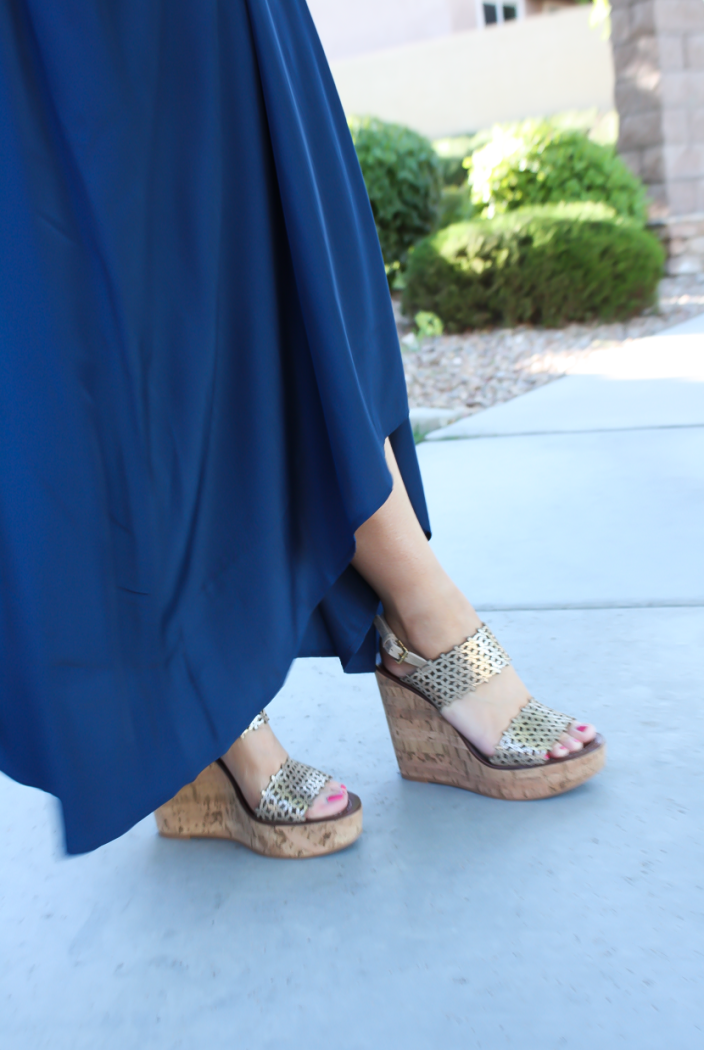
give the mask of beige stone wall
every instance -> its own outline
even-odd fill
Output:
[[[615,98],[620,117],[620,151],[631,167],[645,180],[651,194],[653,223],[669,250],[668,270],[673,274],[704,273],[704,3],[700,0],[612,0],[612,37],[615,71]]]
[[[660,234],[668,250],[668,272],[673,275],[704,273],[704,211],[681,217],[672,217],[655,224],[655,232]]]
[[[659,218],[704,212],[704,3],[700,0],[612,0],[612,37],[616,78],[615,97],[620,116],[620,151],[628,163],[648,184],[653,201],[653,216]]]

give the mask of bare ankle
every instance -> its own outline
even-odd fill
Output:
[[[385,616],[390,626],[409,649],[428,659],[432,659],[463,641],[481,626],[481,621],[472,606],[460,591],[453,585],[442,593],[426,596],[416,604],[407,604],[403,609],[385,608]]]
[[[223,759],[240,786],[250,806],[255,807],[263,790],[270,778],[286,761],[287,753],[268,725],[266,725],[237,739],[225,755]]]

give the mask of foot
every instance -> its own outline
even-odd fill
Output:
[[[262,792],[268,785],[270,778],[282,767],[288,756],[268,724],[241,736],[222,757],[230,772],[234,777],[251,809],[255,810],[259,804]],[[306,821],[318,821],[332,818],[346,809],[348,800],[347,788],[335,781],[329,780],[306,812]]]
[[[532,696],[511,665],[466,696],[455,701],[441,712],[444,718],[487,757],[491,757],[505,729]],[[463,641],[481,626],[481,621],[470,604],[455,587],[434,602],[429,604],[417,615],[401,615],[395,610],[385,610],[385,617],[391,628],[409,649],[427,659],[433,659]],[[561,736],[549,753],[549,758],[563,758],[581,749],[596,737],[594,725],[578,721]],[[412,673],[414,668],[394,660],[385,652],[381,653],[385,669],[399,677]]]

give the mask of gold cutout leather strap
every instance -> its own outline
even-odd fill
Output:
[[[503,734],[490,760],[493,765],[504,766],[532,766],[545,764],[551,751],[563,733],[574,723],[574,719],[545,705],[531,697],[528,702],[513,719]]]
[[[448,652],[440,655],[435,659],[425,662],[425,666],[409,675],[405,680],[417,689],[440,711],[456,700],[476,690],[478,686],[487,681],[511,663],[510,657],[500,645],[487,625],[482,625],[474,634]]]
[[[272,776],[267,786],[262,792],[260,802],[254,814],[260,819],[272,822],[301,823],[305,821],[308,809],[330,779],[329,775],[288,757],[280,770]]]
[[[269,718],[265,711],[260,711],[241,735],[242,738],[248,733],[256,730],[269,723]]]

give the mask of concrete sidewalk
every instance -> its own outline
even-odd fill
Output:
[[[569,377],[449,428],[419,447],[438,553],[487,617],[539,699],[597,722],[609,739],[610,761],[605,773],[569,795],[537,803],[503,803],[451,789],[400,780],[372,676],[343,676],[333,660],[299,661],[270,710],[278,732],[296,756],[337,773],[364,798],[365,834],[353,848],[337,856],[301,863],[267,861],[226,843],[160,841],[151,818],[93,855],[67,860],[60,855],[54,804],[39,793],[0,779],[0,1044],[9,1050],[199,1050],[216,1042],[245,1050],[330,1047],[339,1050],[420,1050],[510,1047],[591,1050],[596,1043],[645,1050],[697,1050],[702,1044],[702,988],[704,672],[704,317],[624,351],[605,353],[589,375]]]

